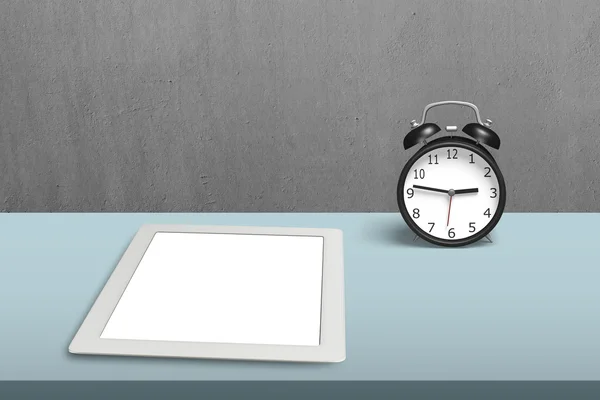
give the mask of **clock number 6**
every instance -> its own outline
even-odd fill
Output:
[[[448,232],[448,234],[450,238],[454,238],[455,236],[454,228],[451,228]]]

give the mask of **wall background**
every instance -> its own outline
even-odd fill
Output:
[[[450,99],[474,102],[504,140],[501,150],[495,153],[506,177],[509,193],[507,211],[600,211],[600,38],[600,2],[594,1],[366,1],[101,0],[3,0],[0,4],[0,210],[11,211],[396,211],[395,188],[400,169],[413,151],[405,152],[400,145],[412,119],[419,120],[426,103]],[[469,111],[453,106],[432,110],[428,116],[442,124],[465,124],[474,118]]]

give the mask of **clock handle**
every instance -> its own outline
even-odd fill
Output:
[[[426,106],[423,113],[422,120],[418,125],[414,125],[414,127],[422,125],[425,121],[427,113],[430,109],[438,106],[450,104],[465,106],[469,107],[475,111],[477,122],[481,125],[488,126],[492,125],[490,120],[486,120],[486,124],[482,122],[478,108],[473,104],[468,102],[458,101],[442,101],[440,102],[432,103]]]

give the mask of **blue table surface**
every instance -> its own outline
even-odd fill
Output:
[[[0,380],[470,380],[538,379],[593,380],[600,379],[600,264],[598,257],[600,214],[506,214],[492,234],[493,243],[480,242],[470,247],[455,249],[433,247],[413,237],[398,213],[353,213],[317,214],[295,213],[191,214],[0,214]],[[347,360],[338,364],[302,364],[70,355],[66,348],[138,228],[144,223],[246,225],[340,228],[344,231],[347,346]]]

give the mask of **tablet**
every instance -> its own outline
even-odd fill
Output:
[[[157,225],[144,225],[136,234],[70,344],[69,351],[74,354],[231,359],[302,362],[341,362],[346,358],[343,249],[343,236],[341,230],[308,228]]]

